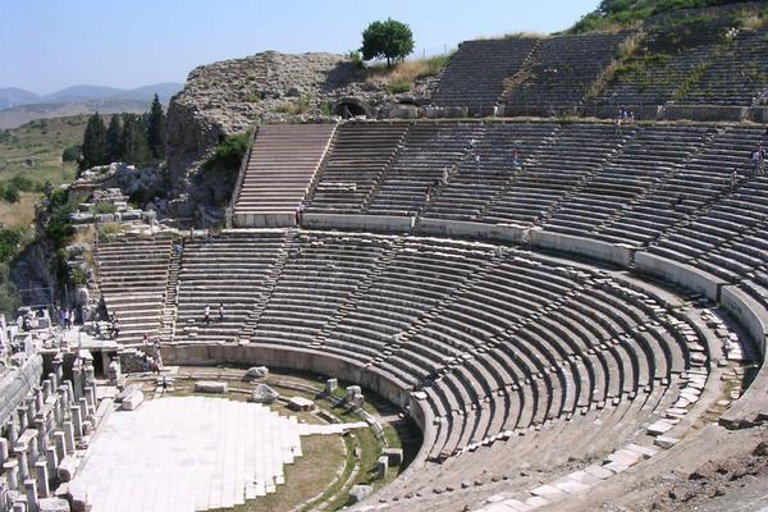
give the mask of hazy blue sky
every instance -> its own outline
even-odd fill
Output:
[[[371,21],[392,17],[410,24],[415,36],[417,53],[439,53],[463,40],[518,31],[551,32],[567,28],[582,15],[594,9],[600,0],[545,0],[541,1],[503,0],[389,0],[374,2],[359,0],[119,0],[0,0],[0,87],[18,86],[43,95],[74,84],[90,84],[129,88],[152,83],[171,81],[183,82],[191,69],[200,64],[247,55],[270,49],[294,53],[310,51],[344,52],[359,47],[361,30]]]

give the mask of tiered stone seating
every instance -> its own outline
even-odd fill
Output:
[[[766,233],[768,208],[768,193],[765,186],[768,181],[762,175],[747,180],[746,184],[713,205],[695,218],[664,233],[657,243],[649,247],[650,251],[678,261],[693,262],[696,266],[730,282],[734,282],[765,263]]]
[[[717,21],[708,24],[698,23],[693,31],[688,27],[671,28],[664,26],[651,29],[642,42],[643,47],[622,67],[597,100],[598,103],[618,108],[625,106],[663,105],[674,99],[678,89],[698,67],[709,63],[720,42],[728,22]]]
[[[417,123],[404,142],[404,146],[388,169],[383,181],[374,196],[367,210],[368,214],[393,215],[402,215],[419,211],[426,201],[428,188],[437,186],[443,178],[444,173],[456,165],[465,154],[472,138],[476,136],[477,123],[447,123],[433,124]]]
[[[627,243],[643,233],[645,228],[626,231],[611,226],[612,220],[644,198],[652,195],[654,188],[683,166],[686,160],[700,150],[705,141],[705,136],[712,130],[707,127],[691,126],[660,125],[641,129],[631,128],[637,132],[613,157],[609,159],[603,168],[556,208],[545,224],[547,230],[577,235],[586,235],[612,242]],[[639,206],[635,214],[658,212],[658,208],[650,205],[643,210]]]
[[[749,106],[764,91],[768,79],[768,29],[743,31],[735,37],[731,45],[719,54],[715,55],[709,68],[704,72],[699,81],[684,95],[679,98],[680,104],[696,104],[742,106]]]
[[[335,128],[334,124],[264,124],[259,127],[240,186],[236,193],[233,212],[235,224],[240,227],[255,225],[254,216],[285,215],[294,215],[305,196],[328,147]]]
[[[742,177],[749,169],[749,154],[754,148],[762,133],[761,129],[729,127],[721,130],[703,145],[700,151],[694,153],[678,171],[670,174],[645,197],[628,208],[606,226],[600,228],[600,232],[640,244],[647,243],[660,236],[674,224],[687,222],[690,215],[711,204],[730,192],[731,171],[735,168]]]
[[[542,40],[530,59],[529,65],[521,72],[522,79],[509,90],[504,92],[504,115],[524,114],[546,115],[552,112],[563,112],[572,107],[579,106],[591,85],[610,62],[617,57],[618,45],[629,36],[626,32],[617,34],[595,34],[555,37]]]
[[[434,196],[423,211],[424,217],[459,220],[469,220],[479,216],[492,200],[498,196],[510,182],[523,173],[535,158],[540,147],[553,137],[559,127],[550,123],[524,123],[504,124],[491,123],[478,125],[475,149],[469,147],[464,157],[454,171],[449,174],[447,182],[442,184],[433,192]],[[512,153],[514,149],[518,150],[518,166],[514,165]],[[475,160],[476,154],[480,158],[479,162]]]
[[[410,125],[406,123],[359,123],[354,122],[344,124],[337,129],[333,150],[327,158],[319,174],[318,182],[308,202],[307,211],[313,213],[331,212],[336,213],[359,213],[363,208],[377,182],[391,162]]]
[[[755,128],[727,128],[707,143],[699,153],[690,159],[680,171],[674,173],[659,186],[648,199],[640,202],[638,207],[655,208],[657,212],[649,214],[653,223],[653,230],[647,235],[652,239],[663,235],[663,239],[652,250],[677,260],[681,257],[674,246],[687,245],[689,241],[685,238],[690,235],[692,239],[701,239],[704,244],[708,236],[718,237],[717,232],[713,233],[696,219],[691,222],[689,216],[721,200],[731,192],[731,172],[735,168],[742,177],[749,170],[748,154],[760,138],[762,130]],[[628,220],[621,217],[614,223],[613,228],[620,226],[620,231],[634,231],[637,217]],[[676,223],[680,223],[680,227],[672,231],[667,231]],[[685,259],[697,253],[695,251],[681,258]],[[690,241],[692,247],[696,246],[696,242]],[[649,216],[644,216],[646,224]],[[713,225],[719,221],[714,220]]]
[[[420,241],[405,241],[391,256],[386,265],[382,266],[365,294],[358,298],[341,324],[324,342],[324,350],[343,356],[358,358],[362,364],[381,363],[386,355],[390,355],[406,341],[406,334],[413,325],[428,318],[441,302],[448,299],[460,285],[483,267],[490,256],[487,252],[479,257],[466,250],[457,250]],[[436,369],[442,361],[428,361],[422,358],[410,359],[406,356],[395,356],[396,362],[382,363],[383,370],[395,381],[401,381],[404,386],[413,386],[430,374],[430,368]]]
[[[616,131],[613,126],[597,124],[575,124],[562,126],[548,143],[537,152],[532,162],[521,171],[492,202],[484,213],[483,222],[509,222],[521,224],[531,223],[546,215],[560,200],[573,193],[575,187],[581,186],[591,175],[599,170],[612,155],[623,140],[631,135],[630,131]]]
[[[163,237],[147,239],[125,235],[120,237],[115,242],[100,243],[96,252],[99,286],[108,315],[115,315],[120,325],[119,344],[141,343],[144,334],[156,335],[160,325],[169,269],[171,249],[171,238]]]
[[[281,257],[285,257],[286,245],[286,232],[267,231],[262,233],[228,234],[206,241],[201,239],[185,240],[179,276],[178,308],[175,340],[180,342],[191,341],[198,342],[235,341],[250,320],[255,308],[269,293],[269,278]],[[220,303],[224,305],[225,311],[224,321],[219,321],[218,312]],[[210,323],[204,323],[204,310],[207,305],[210,309]]]
[[[330,323],[345,301],[355,294],[375,265],[377,258],[382,255],[385,245],[371,242],[365,239],[308,236],[293,247],[269,295],[265,305],[254,320],[254,327],[250,338],[253,343],[264,344],[292,345],[306,348],[317,342],[322,329]]]
[[[504,80],[516,74],[538,43],[537,38],[507,38],[509,39],[467,41],[462,43],[442,75],[437,89],[432,97],[433,104],[440,106],[454,107],[490,108],[496,105],[504,88]]]

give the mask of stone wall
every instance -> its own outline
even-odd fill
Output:
[[[7,422],[11,415],[31,390],[40,383],[43,372],[43,359],[40,355],[36,354],[27,359],[25,363],[22,367],[12,371],[0,380],[0,425],[4,425]]]

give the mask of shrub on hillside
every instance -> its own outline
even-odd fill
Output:
[[[218,169],[234,171],[239,170],[242,160],[247,151],[250,138],[250,132],[226,136],[220,144],[216,146],[211,157],[207,160],[203,166],[203,170],[209,170]]]
[[[81,158],[82,154],[82,149],[80,145],[74,145],[66,148],[62,153],[62,161],[66,163],[77,162]]]

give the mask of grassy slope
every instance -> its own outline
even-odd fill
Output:
[[[0,181],[7,181],[17,174],[22,174],[39,183],[49,181],[55,185],[71,181],[75,174],[76,167],[75,163],[63,164],[61,158],[62,152],[66,147],[81,143],[87,119],[84,115],[33,121],[14,129],[0,131]]]

